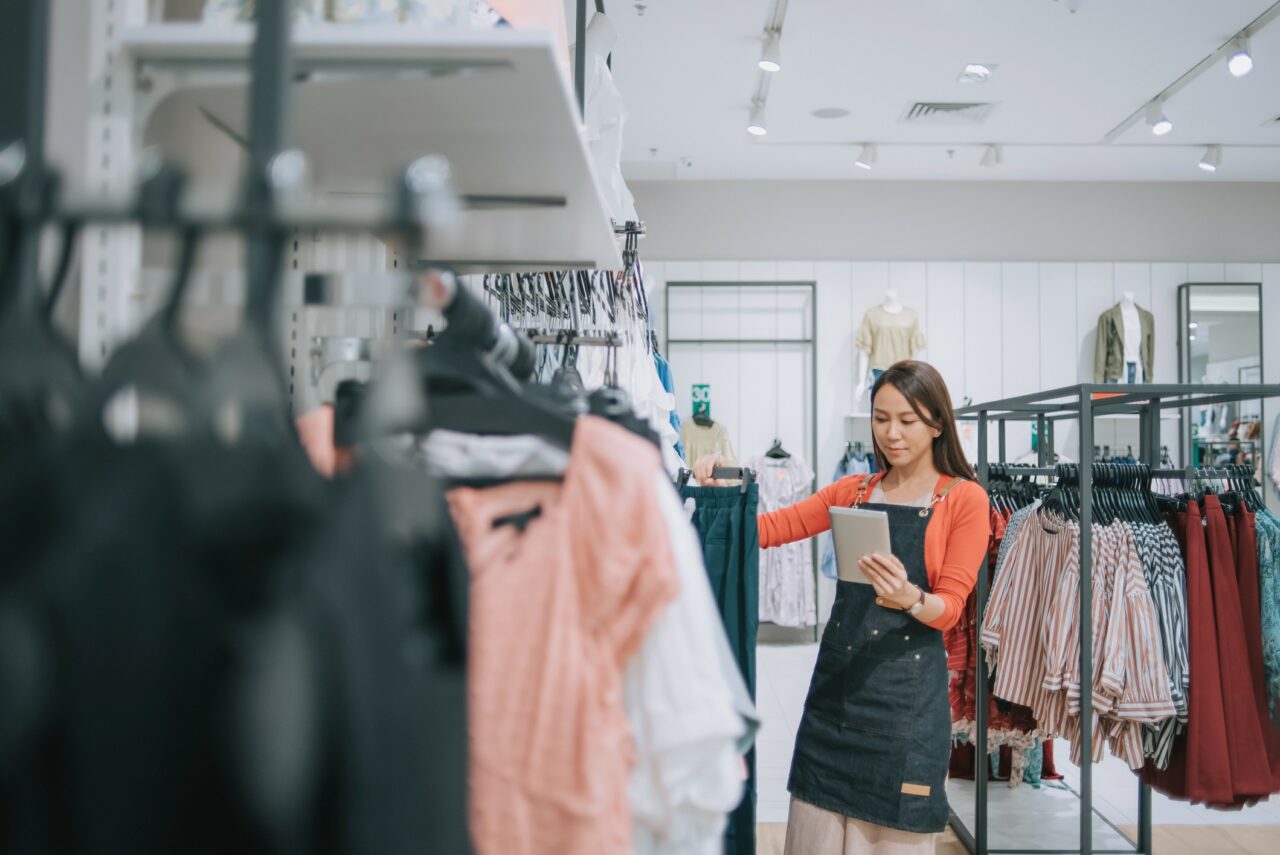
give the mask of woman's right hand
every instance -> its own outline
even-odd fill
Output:
[[[720,455],[712,453],[699,458],[694,465],[692,470],[694,477],[701,486],[722,486],[721,482],[713,478],[713,473],[720,461]]]

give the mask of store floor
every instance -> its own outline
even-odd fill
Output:
[[[789,801],[786,785],[794,740],[817,653],[816,643],[759,646],[757,702],[763,723],[757,742],[759,855],[781,854]],[[1152,799],[1156,855],[1210,852],[1274,854],[1280,837],[1280,798],[1237,812],[1214,811],[1177,802],[1155,793]],[[1011,791],[1004,783],[993,783],[988,792],[992,848],[1013,849],[1020,847],[1074,849],[1079,823],[1079,770],[1068,761],[1058,763],[1068,789],[1020,787]],[[1110,758],[1094,769],[1095,848],[1129,848],[1118,831],[1133,835],[1137,820],[1137,783],[1123,763]],[[973,782],[952,781],[947,786],[953,806],[972,828]],[[949,831],[939,842],[938,855],[965,852]],[[1069,745],[1061,743],[1054,754],[1068,759]]]

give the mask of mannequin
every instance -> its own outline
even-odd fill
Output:
[[[918,319],[914,311],[903,306],[896,289],[888,288],[882,303],[866,313],[859,329],[856,342],[857,356],[855,399],[855,406],[861,403],[873,379],[872,370],[882,371],[889,366],[885,364],[872,365],[872,351],[882,351],[889,344],[878,340],[878,331],[885,326],[885,316],[898,320],[892,325],[904,327],[910,334],[909,344],[895,353],[893,360],[912,358],[924,347],[924,339],[918,325]],[[882,361],[885,357],[879,353]]]
[[[1098,322],[1095,356],[1094,383],[1152,383],[1154,347],[1154,319],[1150,312],[1138,305],[1133,291],[1123,291],[1119,302],[1101,315]]]

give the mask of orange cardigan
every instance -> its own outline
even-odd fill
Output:
[[[954,488],[935,506],[926,530],[924,552],[927,574],[932,593],[943,600],[943,614],[926,625],[945,631],[959,621],[966,600],[976,584],[977,572],[986,558],[991,534],[989,501],[985,491],[977,482],[965,481]],[[803,501],[758,517],[760,548],[774,547],[815,536],[830,529],[829,507],[850,507],[855,500],[866,475],[851,475],[834,482]],[[935,488],[935,496],[953,479],[943,475]]]

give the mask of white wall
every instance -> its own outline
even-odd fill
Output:
[[[719,258],[766,261],[783,258],[838,261],[891,259],[929,261],[956,257],[971,261],[1178,262],[1191,258],[1229,258],[1239,261],[1280,262],[1280,184],[1204,183],[1107,183],[775,181],[745,182],[632,182],[631,186],[649,233],[642,247],[645,258],[680,260]]]

